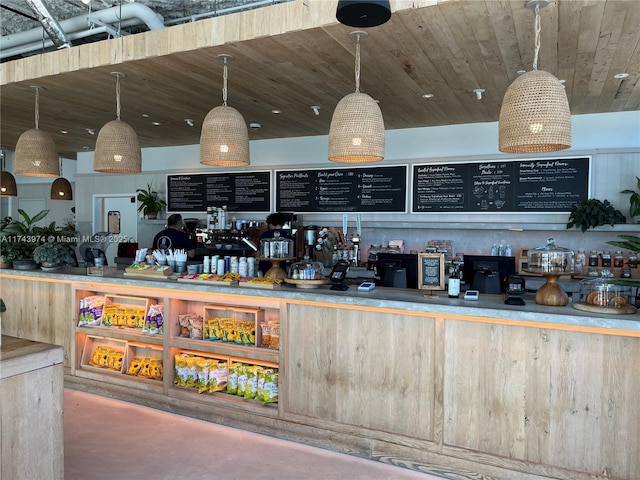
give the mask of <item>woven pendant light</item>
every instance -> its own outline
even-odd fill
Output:
[[[73,200],[73,196],[72,187],[70,183],[67,179],[62,176],[62,159],[60,159],[60,177],[55,180],[54,181],[51,187],[50,196],[50,200]]]
[[[117,118],[104,125],[99,132],[97,137],[93,169],[97,172],[116,174],[136,174],[141,172],[141,151],[138,136],[131,126],[120,120],[120,79],[125,77],[124,73],[116,72],[110,74],[116,77],[116,94]]]
[[[390,0],[340,0],[337,7],[336,18],[342,24],[358,28],[363,28],[379,26],[387,22],[391,16]]]
[[[17,196],[17,188],[16,181],[13,175],[9,172],[2,170],[0,173],[0,197],[4,197]]]
[[[535,0],[527,3],[527,8],[535,9],[535,50],[533,70],[517,78],[508,88],[503,99],[499,120],[499,151],[507,153],[534,153],[558,151],[570,148],[572,140],[571,125],[571,115],[565,90],[557,78],[548,72],[537,70],[538,56],[540,45],[540,22],[539,9],[549,3],[545,0]]]
[[[15,175],[41,177],[56,177],[60,175],[58,164],[58,155],[55,143],[51,136],[38,128],[39,124],[39,92],[44,89],[35,85],[33,88],[36,92],[35,101],[35,128],[24,132],[19,138],[16,145],[15,156]]]
[[[341,163],[370,163],[380,161],[384,158],[385,140],[384,122],[381,111],[377,103],[368,95],[360,92],[360,40],[366,38],[366,32],[357,31],[350,34],[352,38],[356,38],[356,55],[355,66],[356,92],[345,96],[337,105],[332,117],[329,135],[329,160]]]
[[[247,125],[241,114],[232,107],[227,106],[227,63],[234,58],[230,55],[222,54],[217,57],[224,62],[223,73],[223,105],[213,108],[206,116],[202,125],[200,141],[200,163],[206,165],[232,167],[250,165],[249,141]]]

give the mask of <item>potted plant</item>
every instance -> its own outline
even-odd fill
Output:
[[[35,262],[40,264],[42,269],[51,269],[58,268],[71,260],[68,246],[60,243],[52,242],[48,242],[34,248],[33,259]]]
[[[636,186],[637,190],[626,189],[619,192],[625,194],[630,194],[629,203],[629,213],[632,218],[640,215],[640,177],[636,177],[637,182]],[[640,223],[640,220],[637,221]]]
[[[159,198],[158,192],[152,189],[152,184],[148,183],[146,189],[137,189],[138,194],[137,199],[140,203],[137,211],[142,211],[146,218],[151,219],[155,219],[164,206],[166,206],[166,202]]]
[[[13,268],[20,269],[29,269],[38,268],[32,258],[34,249],[43,241],[35,223],[46,217],[50,210],[44,210],[31,217],[22,209],[18,209],[18,212],[23,220],[17,220],[13,219],[6,223],[0,232],[0,244],[4,244],[1,251],[11,257]]]
[[[567,229],[574,228],[580,228],[583,233],[590,228],[594,228],[601,225],[608,225],[622,224],[626,223],[626,218],[619,210],[615,209],[607,199],[603,201],[596,199],[587,199],[580,202],[573,207],[570,213],[569,221],[566,226]]]

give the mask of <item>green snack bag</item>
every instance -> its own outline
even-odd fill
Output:
[[[227,386],[227,393],[232,394],[237,394],[238,388],[238,369],[241,364],[239,363],[232,363],[229,367],[229,372]]]
[[[246,366],[247,376],[247,383],[245,388],[244,397],[246,399],[252,399],[256,398],[258,389],[258,378],[259,374],[263,369],[263,367],[257,366]]]

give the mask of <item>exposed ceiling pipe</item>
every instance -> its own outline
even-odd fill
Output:
[[[178,24],[197,21],[207,17],[219,16],[236,12],[248,10],[269,5],[275,5],[275,4],[288,2],[293,0],[258,0],[254,2],[221,9],[216,9],[211,11],[168,20],[166,24]]]
[[[134,25],[144,23],[151,30],[164,28],[163,18],[148,7],[138,3],[129,3],[124,5],[102,10],[93,11],[91,15],[87,14],[59,21],[61,27],[69,38],[75,39],[89,36],[106,31],[103,27],[90,29],[91,19],[97,19],[106,24]],[[0,37],[0,59],[42,49],[43,45],[41,27]],[[44,44],[45,48],[54,45],[51,41],[45,40]]]
[[[40,23],[57,48],[70,48],[72,45],[66,36],[64,31],[58,22],[53,16],[44,0],[27,0],[28,4],[36,14]]]

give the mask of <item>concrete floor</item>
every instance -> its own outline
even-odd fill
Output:
[[[74,390],[64,389],[64,426],[65,480],[252,480],[442,480],[437,477],[347,455],[256,434]]]

